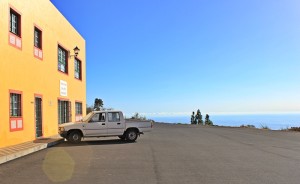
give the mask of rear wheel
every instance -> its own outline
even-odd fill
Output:
[[[138,134],[136,130],[132,129],[131,130],[127,130],[126,135],[126,139],[128,142],[132,142],[136,141],[136,140],[138,136]]]
[[[73,143],[80,143],[82,138],[82,136],[80,132],[78,131],[72,131],[68,136],[67,140]]]

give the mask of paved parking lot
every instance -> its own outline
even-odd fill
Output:
[[[292,184],[298,184],[300,180],[300,133],[279,132],[241,128],[203,127],[204,126],[181,125],[155,124],[155,128],[152,132],[141,136],[136,143],[125,143],[116,138],[104,139],[89,139],[78,145],[69,144],[65,142],[53,147],[4,164],[0,165],[0,183],[63,183],[94,183],[113,184],[117,183],[128,184],[174,184],[178,183],[229,184],[255,184],[259,183],[264,184],[281,184],[285,183]]]

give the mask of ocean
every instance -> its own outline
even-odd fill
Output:
[[[225,126],[229,126],[238,127],[242,125],[253,125],[257,128],[262,128],[262,126],[266,126],[271,129],[273,130],[277,130],[284,129],[292,127],[300,127],[300,114],[251,114],[249,115],[210,115],[210,120],[213,121],[214,125]],[[157,122],[174,123],[190,124],[190,116],[163,116],[157,117],[154,116],[150,117],[146,117],[153,120]],[[204,122],[205,115],[203,116],[203,120]]]

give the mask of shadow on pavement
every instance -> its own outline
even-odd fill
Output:
[[[84,140],[81,142],[77,144],[72,143],[67,141],[65,141],[56,146],[57,147],[66,147],[81,146],[98,145],[109,145],[126,144],[132,144],[132,143],[124,141],[119,139],[105,140],[101,140],[97,139],[99,140]]]

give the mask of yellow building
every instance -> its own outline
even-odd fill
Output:
[[[58,124],[78,120],[85,115],[86,103],[86,64],[85,41],[81,36],[55,7],[49,0],[0,0],[0,98],[0,148],[25,142],[34,140],[40,137],[46,137],[57,135],[58,131]],[[79,54],[76,56],[74,48],[77,46],[80,50]]]

